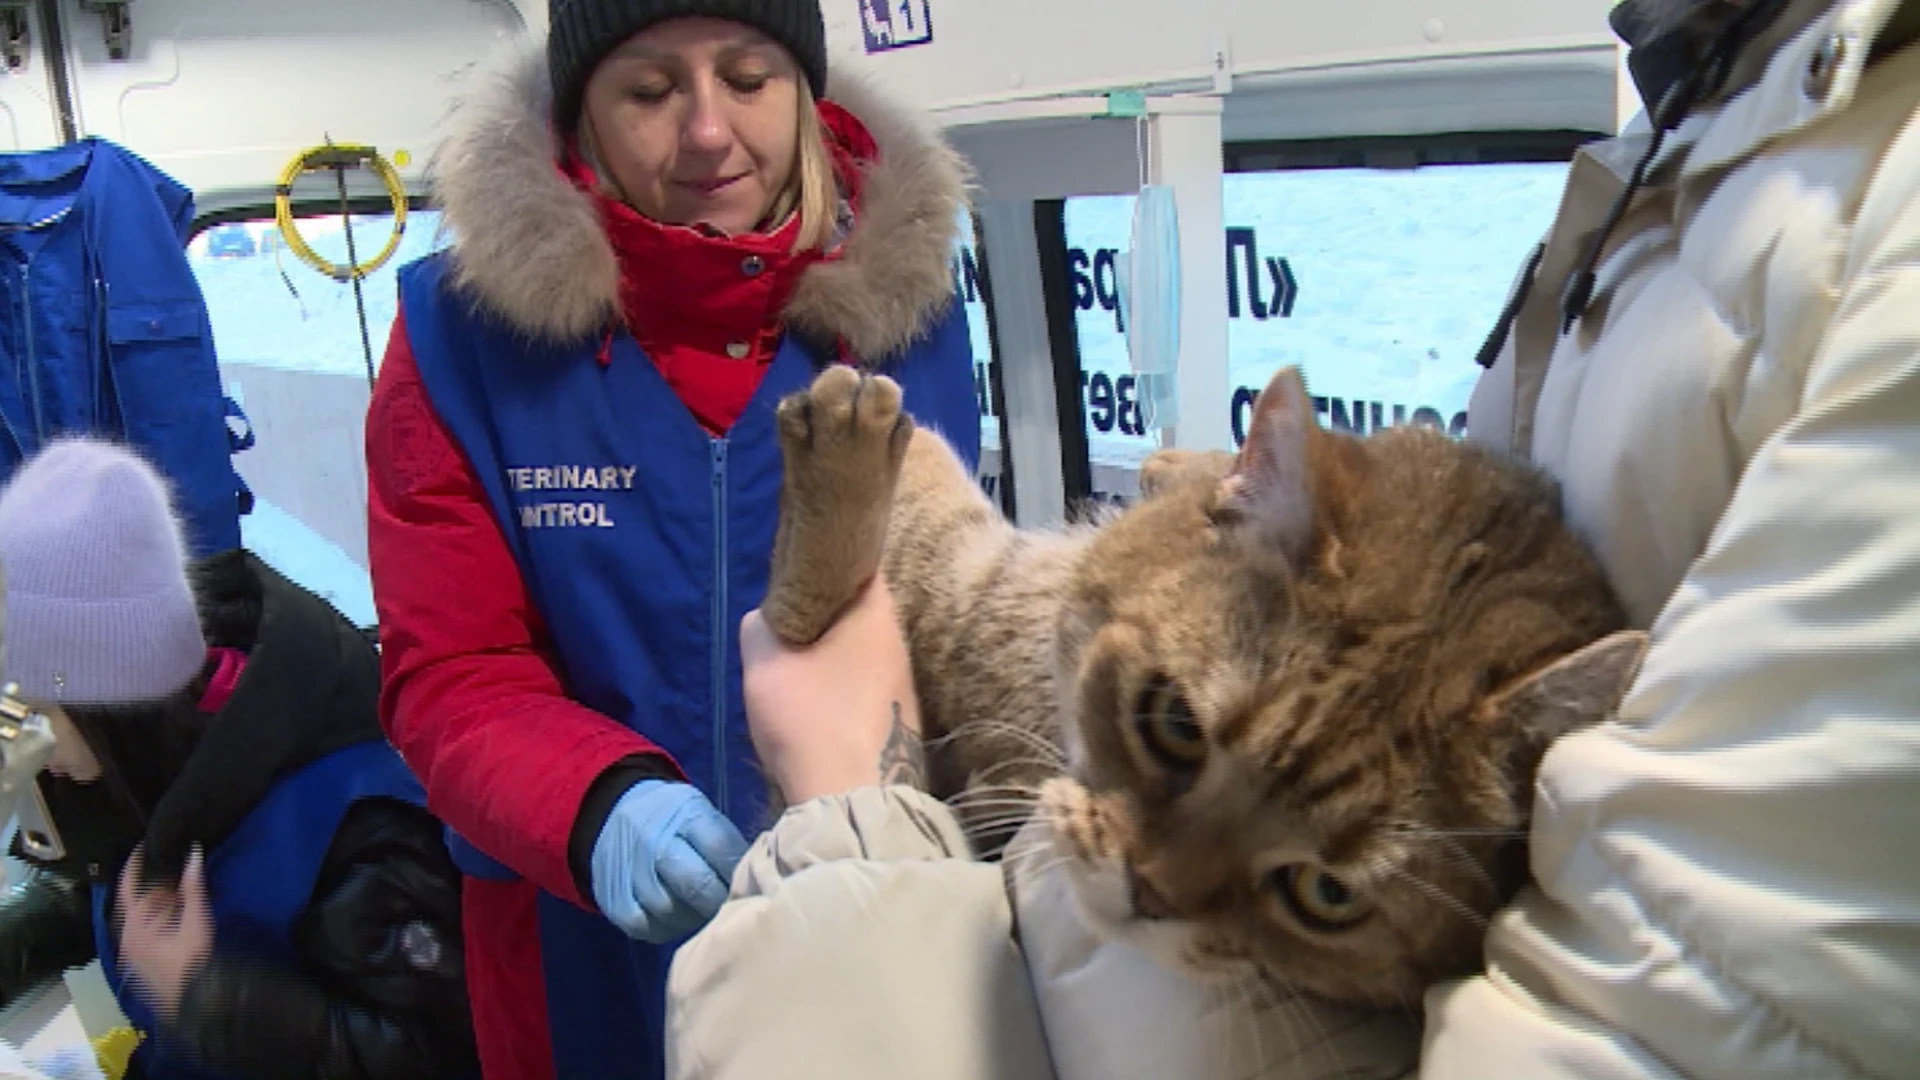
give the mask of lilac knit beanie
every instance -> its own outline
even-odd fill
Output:
[[[185,687],[205,665],[206,647],[189,581],[181,526],[171,511],[167,483],[143,458],[120,446],[88,438],[68,438],[53,442],[19,468],[0,496],[0,569],[4,569],[6,645],[0,676],[17,684],[26,700],[63,705],[131,705],[160,701]]]

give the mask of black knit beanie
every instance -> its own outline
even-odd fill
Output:
[[[755,28],[788,50],[803,71],[815,98],[824,97],[827,72],[826,35],[819,0],[551,0],[547,49],[557,130],[570,133],[578,123],[585,86],[596,66],[625,40],[654,24],[671,18],[700,16],[727,20]]]

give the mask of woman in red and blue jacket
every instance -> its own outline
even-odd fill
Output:
[[[370,555],[383,652],[383,724],[446,823],[463,872],[469,982],[483,1065],[489,1080],[660,1076],[664,980],[674,945],[710,917],[765,803],[740,707],[737,627],[764,594],[781,471],[773,407],[830,362],[856,362],[894,375],[914,416],[977,458],[979,433],[968,330],[949,266],[966,185],[963,163],[921,122],[857,83],[829,78],[818,0],[554,0],[546,51],[479,85],[439,154],[436,189],[453,246],[403,271],[400,310],[368,416]]]

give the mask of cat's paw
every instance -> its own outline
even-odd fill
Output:
[[[1136,472],[1140,498],[1147,499],[1183,481],[1198,477],[1216,481],[1227,474],[1233,463],[1232,455],[1218,451],[1203,451],[1168,447],[1151,452],[1142,462]]]
[[[1050,872],[1057,872],[1067,885],[1068,894],[1084,925],[1101,939],[1129,941],[1134,923],[1131,892],[1116,838],[1092,793],[1070,778],[1056,778],[1041,785],[1039,815],[1051,850],[1037,855]]]
[[[807,390],[789,396],[780,403],[777,413],[779,434],[790,481],[845,479],[873,489],[872,481],[896,473],[912,430],[912,421],[902,410],[902,395],[898,384],[886,376],[866,374],[846,365],[834,365],[821,372]]]
[[[1084,786],[1069,778],[1057,777],[1042,783],[1039,794],[1040,810],[1053,834],[1063,845],[1066,853],[1085,863],[1106,864],[1114,862],[1120,854],[1111,831],[1093,798]]]
[[[894,491],[913,425],[901,407],[901,390],[893,380],[836,364],[819,374],[808,390],[789,396],[778,407],[777,424],[785,471],[768,594],[761,610],[769,629],[788,645],[806,645],[818,639],[879,569]]]

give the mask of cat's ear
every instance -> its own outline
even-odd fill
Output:
[[[1217,518],[1231,522],[1252,542],[1298,563],[1309,555],[1322,531],[1330,529],[1339,492],[1347,486],[1339,473],[1350,456],[1342,441],[1321,429],[1299,370],[1290,366],[1278,371],[1257,398],[1245,441],[1230,472],[1220,484],[1215,504]]]
[[[1523,732],[1544,742],[1566,733],[1603,721],[1613,714],[1637,675],[1648,646],[1648,635],[1641,631],[1619,631],[1519,678],[1494,693],[1488,704],[1504,730]]]

